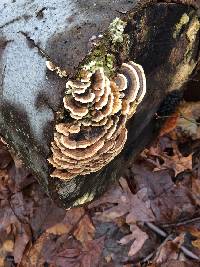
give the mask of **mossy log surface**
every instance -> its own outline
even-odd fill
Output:
[[[93,0],[82,1],[64,0],[58,2],[53,0],[15,1],[3,1],[0,4],[0,134],[25,164],[36,176],[46,192],[57,204],[66,208],[83,204],[92,200],[104,192],[111,183],[120,177],[140,151],[155,137],[157,128],[155,115],[166,95],[176,90],[182,90],[196,67],[199,57],[199,9],[197,1],[149,1],[105,0],[101,1]],[[79,176],[69,181],[63,181],[49,176],[51,169],[47,162],[50,153],[50,143],[53,137],[56,113],[60,109],[65,88],[66,78],[62,78],[46,69],[46,60],[50,60],[62,69],[66,70],[70,77],[75,77],[79,65],[82,61],[87,62],[87,55],[90,48],[90,39],[93,35],[97,36],[105,32],[112,20],[118,16],[127,21],[124,33],[129,37],[129,43],[121,46],[112,52],[115,58],[115,70],[119,67],[122,62],[132,60],[142,65],[145,71],[147,82],[147,94],[128,124],[128,139],[122,152],[109,164],[99,172],[84,176]]]

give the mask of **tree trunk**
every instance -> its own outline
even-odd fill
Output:
[[[59,1],[57,5],[53,0],[47,1],[40,0],[36,1],[23,1],[0,4],[1,15],[0,32],[0,133],[9,145],[24,162],[36,176],[46,192],[57,204],[66,208],[86,203],[94,199],[104,192],[110,183],[120,177],[135,157],[155,136],[158,126],[155,115],[166,96],[176,90],[181,91],[198,63],[199,43],[199,7],[197,1],[129,1],[125,0],[109,1],[86,0],[78,1],[71,0]],[[128,139],[122,152],[110,163],[98,172],[83,176],[78,176],[69,181],[65,181],[50,177],[51,168],[47,161],[51,153],[50,147],[53,135],[57,113],[62,107],[62,102],[67,78],[61,78],[54,72],[49,71],[46,67],[46,60],[51,61],[62,70],[66,70],[68,77],[75,77],[79,66],[95,58],[96,54],[95,48],[88,54],[91,47],[91,38],[107,31],[109,25],[116,16],[127,22],[124,32],[130,41],[114,49],[108,46],[103,53],[112,54],[114,59],[113,73],[117,70],[123,62],[133,60],[143,66],[147,80],[147,92],[135,115],[128,122]],[[106,33],[100,42],[108,44]]]

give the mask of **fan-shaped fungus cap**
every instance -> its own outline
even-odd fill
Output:
[[[136,97],[140,87],[138,74],[137,73],[134,67],[129,63],[123,63],[121,68],[121,72],[123,73],[127,80],[127,88],[125,90],[125,99],[129,100],[129,102],[131,102],[135,101]]]
[[[118,73],[115,79],[114,80],[114,81],[116,85],[119,89],[117,90],[121,91],[124,91],[127,87],[128,85],[126,76],[120,73]]]
[[[126,125],[127,119],[133,115],[137,106],[142,100],[146,91],[146,81],[144,72],[142,67],[131,61],[127,63],[123,63],[119,72],[114,79],[110,80],[105,74],[103,68],[99,68],[92,73],[84,70],[84,77],[76,81],[69,80],[66,85],[67,94],[63,99],[64,107],[71,118],[68,122],[64,122],[56,124],[56,131],[54,135],[54,140],[51,147],[52,152],[52,156],[48,161],[55,169],[51,174],[52,177],[68,180],[73,178],[78,175],[85,175],[99,170],[107,164],[120,153],[123,148],[127,138],[127,132]]]
[[[81,118],[88,114],[88,110],[87,106],[84,106],[78,105],[76,101],[71,97],[65,96],[63,99],[63,101],[65,109],[70,111],[73,115],[81,117]]]
[[[139,104],[143,99],[146,93],[146,77],[143,69],[141,65],[134,63],[136,62],[130,61],[129,64],[136,70],[139,80],[139,89],[136,99]]]

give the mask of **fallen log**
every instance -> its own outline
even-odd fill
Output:
[[[53,1],[45,1],[41,0],[36,2],[22,1],[19,5],[17,1],[1,4],[0,49],[0,134],[25,164],[36,176],[46,192],[57,204],[66,208],[87,203],[102,194],[112,182],[119,178],[137,155],[156,135],[158,126],[155,116],[167,95],[173,93],[168,104],[174,106],[176,102],[173,97],[177,98],[177,94],[173,94],[174,91],[181,92],[198,63],[199,49],[199,7],[197,1],[127,1],[123,0],[115,1],[60,1],[58,5]],[[63,112],[63,98],[66,92],[66,82],[70,79],[79,77],[83,66],[92,66],[90,62],[97,62],[105,69],[109,78],[114,77],[120,70],[122,63],[134,61],[143,67],[147,83],[147,90],[144,98],[137,108],[136,113],[129,119],[127,124],[128,136],[124,148],[113,160],[98,171],[83,175],[78,175],[69,180],[64,180],[51,176],[53,169],[47,160],[52,156],[51,145],[53,138],[56,124],[64,121],[68,115]]]

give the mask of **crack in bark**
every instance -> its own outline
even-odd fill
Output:
[[[28,34],[28,33],[21,31],[18,32],[20,33],[25,37],[27,41],[30,46],[31,47],[33,48],[34,47],[38,49],[39,55],[43,56],[42,57],[47,59],[48,60],[52,61],[49,55],[37,44],[36,43]]]
[[[33,16],[27,15],[22,15],[24,16],[20,16],[13,19],[0,26],[0,29],[2,29],[7,26],[9,26],[9,25],[14,23],[23,19],[27,19],[26,20],[32,17]]]

